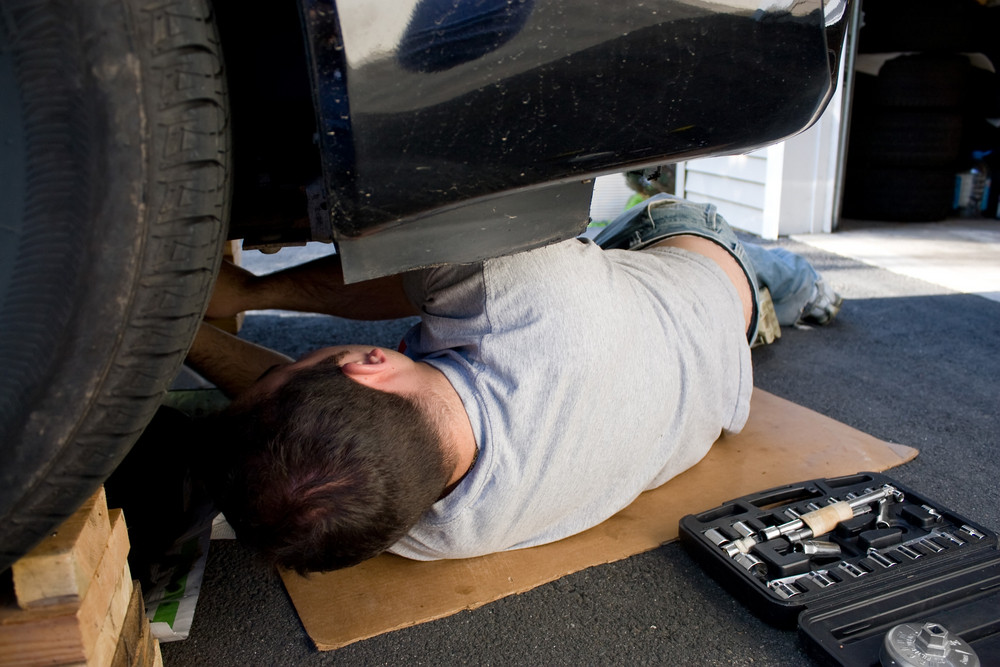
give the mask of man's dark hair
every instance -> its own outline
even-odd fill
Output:
[[[366,387],[345,376],[337,365],[325,364],[297,371],[276,392],[248,401],[237,401],[232,408],[214,419],[208,431],[217,442],[225,443],[211,455],[206,479],[219,507],[241,540],[260,550],[271,563],[299,572],[326,571],[353,565],[380,553],[399,540],[440,496],[450,477],[449,461],[436,430],[419,406],[408,398]]]

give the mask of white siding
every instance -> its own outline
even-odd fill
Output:
[[[732,226],[758,234],[762,231],[766,196],[766,186],[768,174],[768,159],[766,149],[746,154],[689,161],[683,164],[684,173],[683,186],[685,198],[695,201],[715,204],[719,211]]]
[[[608,222],[615,218],[623,211],[628,200],[635,193],[627,184],[623,174],[614,174],[596,178],[595,182],[590,211],[590,216],[593,222]]]

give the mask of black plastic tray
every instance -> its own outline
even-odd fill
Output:
[[[763,619],[780,627],[799,627],[808,647],[820,660],[847,665],[879,665],[879,654],[886,632],[900,623],[934,621],[972,645],[985,665],[1000,663],[1000,557],[997,534],[880,473],[861,473],[850,476],[813,480],[771,489],[735,499],[708,511],[682,518],[679,535],[691,554],[714,577]],[[881,489],[885,484],[897,489],[903,497],[891,496],[882,510],[874,503],[829,533],[802,540],[795,535],[764,540],[760,531],[786,523],[816,508]],[[800,552],[804,541],[828,548],[831,542],[841,551],[839,555],[809,556]],[[733,557],[734,543],[753,530],[752,541],[741,542],[742,550],[754,558]]]

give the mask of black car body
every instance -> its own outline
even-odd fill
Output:
[[[819,1],[766,3],[668,0],[622,3],[573,0],[412,0],[408,2],[300,0],[299,17],[287,9],[288,34],[305,25],[304,46],[290,36],[288,52],[297,45],[301,61],[271,69],[269,79],[251,64],[242,77],[235,68],[266,56],[258,47],[264,34],[274,38],[274,16],[269,14],[250,28],[239,4],[217,4],[227,57],[238,54],[231,68],[231,93],[256,101],[232,107],[238,168],[246,161],[262,167],[251,180],[237,181],[233,235],[261,245],[289,238],[286,224],[243,213],[280,210],[279,197],[312,184],[313,212],[297,232],[303,238],[337,242],[349,279],[358,280],[441,262],[469,261],[571,237],[585,226],[594,176],[708,155],[748,151],[797,133],[817,118],[832,92],[846,18],[843,4],[830,8]],[[252,113],[277,97],[299,108],[303,120],[315,112],[315,123],[293,124]],[[297,155],[295,173],[281,173],[291,154]],[[292,215],[305,216],[304,191]],[[305,160],[314,163],[311,174],[297,171]],[[297,91],[290,84],[289,67],[296,69]]]

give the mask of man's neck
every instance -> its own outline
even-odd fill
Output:
[[[440,433],[443,445],[449,449],[446,453],[448,459],[454,462],[454,467],[446,487],[445,495],[451,491],[465,476],[473,466],[478,453],[478,449],[473,429],[461,398],[448,379],[442,372],[426,363],[420,362],[421,370],[425,375],[430,397],[424,396],[417,399],[424,407],[432,412],[431,417]]]

